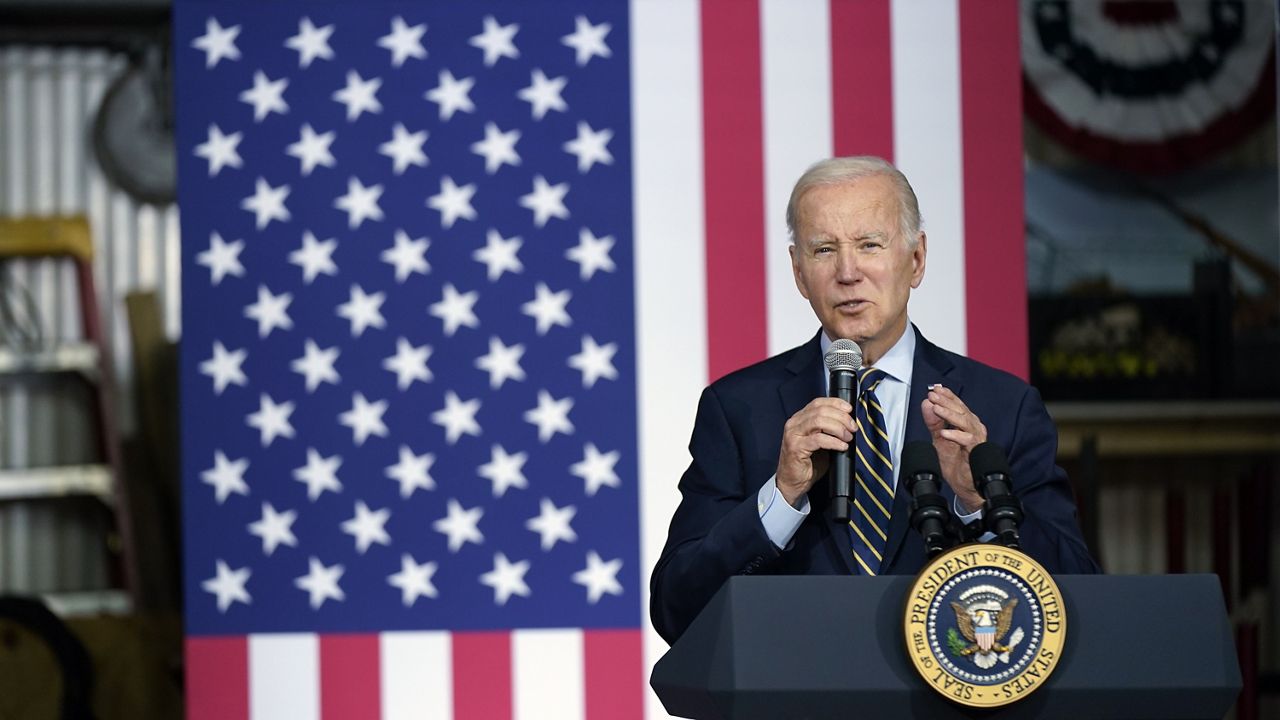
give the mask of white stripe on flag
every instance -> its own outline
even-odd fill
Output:
[[[910,307],[911,318],[932,342],[962,355],[967,349],[965,298],[965,276],[958,20],[957,0],[894,0],[891,11],[894,141],[896,164],[910,180],[918,197],[928,235],[926,277],[920,288],[914,290]]]
[[[819,327],[812,310],[795,286],[787,249],[789,242],[785,220],[785,207],[794,182],[810,164],[833,154],[832,127],[830,21],[827,0],[762,0],[761,11],[762,72],[766,227],[764,247],[769,356],[806,342]]]
[[[700,393],[706,382],[707,362],[701,77],[699,4],[694,0],[650,0],[631,3],[632,50],[634,199],[637,318],[637,375],[642,579],[641,584],[646,674],[667,647],[648,623],[648,574],[658,559],[678,498],[676,484],[688,461],[685,449]],[[646,709],[649,717],[665,716],[655,695],[646,690]]]
[[[388,632],[380,635],[382,719],[387,720],[449,720],[452,716],[452,665],[450,633],[438,631],[425,632]]]
[[[251,720],[274,720],[288,717],[292,720],[319,720],[321,716],[319,678],[319,641],[316,635],[308,633],[291,634],[256,634],[248,636],[250,715]]]
[[[574,629],[518,630],[512,633],[513,715],[516,720],[536,720],[540,718],[555,718],[559,720],[581,720],[585,715],[585,702],[583,644],[582,631]]]

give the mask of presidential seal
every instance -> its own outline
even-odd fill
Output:
[[[919,573],[907,598],[904,627],[907,650],[915,668],[930,687],[951,700],[971,707],[998,707],[1021,699],[1042,685],[1059,661],[1065,636],[1066,618],[1059,590],[1045,569],[1020,550],[989,544],[967,544],[940,554]]]

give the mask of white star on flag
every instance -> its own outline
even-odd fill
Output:
[[[589,229],[585,228],[580,229],[578,245],[568,249],[565,254],[567,258],[578,264],[580,269],[580,278],[585,281],[591,279],[598,270],[612,272],[617,268],[609,254],[616,241],[612,236],[596,238]]]
[[[391,538],[384,528],[390,517],[390,510],[386,508],[372,512],[364,502],[357,500],[353,509],[356,515],[340,524],[343,532],[353,536],[358,554],[364,554],[372,544],[391,545]]]
[[[401,559],[401,571],[388,576],[388,583],[402,591],[402,602],[407,607],[413,606],[418,597],[434,598],[438,596],[438,592],[432,582],[432,578],[437,569],[437,562],[427,562],[420,565],[407,553],[403,553]]]
[[[249,466],[249,461],[245,457],[234,461],[229,460],[221,450],[216,450],[215,455],[215,466],[201,472],[202,482],[211,485],[215,491],[215,498],[218,504],[223,504],[227,497],[233,493],[246,496],[249,494],[249,488],[243,477]]]
[[[522,471],[524,465],[528,458],[528,454],[524,452],[509,454],[499,445],[494,444],[491,449],[491,458],[489,462],[482,465],[476,470],[478,475],[492,481],[492,492],[494,497],[502,497],[508,489],[513,487],[523,489],[528,487],[528,483]]]
[[[306,466],[294,469],[293,474],[294,479],[307,485],[307,494],[310,501],[314,502],[326,491],[337,493],[342,491],[343,486],[337,476],[337,471],[342,463],[342,458],[337,455],[325,458],[313,448],[308,448]]]
[[[336,346],[326,349],[321,349],[311,338],[305,339],[304,355],[293,360],[290,365],[291,370],[304,376],[307,393],[313,393],[323,381],[337,385],[341,378],[334,368],[334,364],[340,353],[340,348]]]
[[[480,582],[494,589],[495,599],[495,604],[504,606],[512,595],[528,596],[532,593],[524,580],[524,576],[530,567],[530,563],[526,560],[515,563],[511,563],[503,553],[495,553],[493,570],[480,575]]]
[[[575,49],[575,58],[577,66],[585,66],[592,57],[598,57],[607,58],[611,57],[611,49],[605,44],[604,39],[611,29],[611,24],[606,22],[599,25],[592,25],[586,17],[580,15],[575,18],[575,31],[571,34],[562,37],[562,44]]]
[[[282,513],[276,511],[273,505],[267,501],[262,503],[262,517],[248,526],[250,534],[260,537],[262,541],[264,554],[268,556],[272,555],[277,547],[283,544],[292,547],[297,547],[298,541],[292,530],[292,525],[298,517],[295,510],[289,510]]]
[[[481,406],[481,401],[477,399],[463,401],[450,389],[445,394],[445,407],[432,413],[431,420],[445,429],[447,444],[454,445],[462,435],[480,436],[482,430],[475,417]]]
[[[479,327],[479,320],[472,309],[479,298],[478,290],[460,294],[451,283],[445,283],[442,289],[442,299],[430,306],[430,314],[440,318],[443,323],[443,331],[445,335],[450,337],[454,335],[459,327],[464,326],[475,328]]]
[[[397,481],[400,486],[400,496],[406,499],[410,497],[416,489],[433,490],[436,486],[429,472],[435,460],[435,456],[431,453],[426,453],[420,456],[415,454],[407,445],[400,445],[399,450],[399,458],[396,464],[389,466],[385,469],[386,476]]]
[[[621,481],[615,470],[615,466],[620,459],[620,451],[612,451],[608,453],[601,453],[593,443],[585,443],[584,448],[584,459],[570,466],[570,473],[584,480],[585,493],[589,497],[594,496],[601,486],[620,487]]]
[[[288,185],[273,187],[264,179],[260,177],[256,180],[254,194],[242,200],[240,207],[255,214],[255,225],[258,230],[262,230],[273,220],[284,222],[291,220],[291,215],[284,202],[291,191]]]
[[[489,349],[487,354],[477,357],[475,366],[489,373],[491,388],[496,390],[502,386],[507,379],[521,381],[527,377],[519,362],[525,351],[524,345],[518,344],[511,346],[507,346],[496,336],[492,336],[489,341]]]
[[[264,285],[260,285],[256,302],[246,306],[244,313],[246,317],[256,320],[258,324],[259,338],[266,338],[276,328],[289,331],[294,325],[287,313],[287,309],[293,299],[291,293],[282,293],[276,296]]]
[[[290,106],[283,100],[283,94],[289,83],[288,77],[273,81],[261,71],[255,71],[252,88],[244,91],[238,96],[240,100],[254,107],[254,122],[260,122],[272,112],[287,114]]]
[[[485,128],[485,138],[470,145],[472,152],[485,157],[485,168],[487,174],[495,174],[504,163],[514,167],[521,165],[521,159],[514,147],[521,137],[521,133],[517,128],[503,133],[494,122],[487,122]]]
[[[296,435],[294,429],[288,419],[296,407],[292,401],[277,404],[265,393],[261,393],[260,398],[260,405],[259,410],[247,416],[247,424],[259,430],[262,447],[268,447],[278,437],[292,438]]]
[[[387,400],[381,400],[371,403],[366,400],[362,393],[354,392],[351,409],[340,414],[339,419],[340,424],[352,429],[354,443],[360,447],[367,439],[371,435],[386,437],[389,431],[381,418],[388,406]]]
[[[439,118],[444,121],[449,120],[456,111],[474,112],[475,107],[468,94],[476,82],[473,78],[456,79],[448,69],[442,69],[439,74],[439,83],[437,87],[430,90],[425,94],[426,99],[439,105]]]
[[[350,321],[352,337],[360,337],[368,327],[385,328],[386,322],[379,309],[387,297],[384,292],[377,292],[367,295],[360,286],[353,284],[350,289],[349,301],[339,305],[336,311],[338,315]]]
[[[235,60],[240,59],[241,55],[235,44],[235,40],[241,29],[240,24],[223,28],[214,17],[209,17],[206,21],[206,34],[196,37],[191,46],[202,51],[206,54],[206,68],[214,68],[222,59]]]
[[[478,523],[483,515],[483,508],[478,506],[468,510],[463,508],[456,499],[450,498],[447,502],[446,517],[436,520],[432,525],[433,529],[447,536],[447,543],[450,553],[456,553],[467,541],[481,545],[484,541],[484,537],[478,528]]]
[[[390,33],[379,38],[377,45],[388,50],[392,53],[392,66],[399,68],[410,58],[423,59],[427,57],[427,53],[422,45],[421,40],[427,29],[427,24],[421,24],[409,26],[400,15],[392,19]]]
[[[366,187],[353,175],[348,181],[348,188],[347,193],[337,198],[334,203],[335,207],[348,213],[348,225],[350,229],[357,229],[366,219],[381,221],[384,216],[382,209],[378,206],[378,201],[383,192],[383,186],[379,184]]]
[[[303,233],[302,246],[298,249],[291,252],[288,257],[290,263],[298,266],[302,269],[304,284],[311,284],[318,275],[323,274],[334,276],[338,274],[338,269],[332,258],[332,254],[337,246],[337,240],[332,238],[320,242],[309,229]]]
[[[300,128],[300,135],[298,140],[285,148],[287,154],[298,159],[300,163],[300,174],[306,178],[317,166],[335,167],[336,161],[329,148],[336,138],[336,131],[331,131],[321,134],[317,134],[309,123],[304,123]]]
[[[234,602],[241,602],[247,605],[251,603],[251,597],[245,586],[251,575],[251,570],[248,566],[233,571],[223,560],[216,560],[216,577],[202,581],[201,588],[215,595],[218,609],[220,613],[225,613]]]
[[[474,251],[472,255],[473,259],[486,265],[488,279],[492,282],[498,280],[504,272],[519,273],[523,271],[523,265],[519,259],[517,254],[523,243],[522,239],[518,236],[505,240],[496,229],[490,229],[486,235],[486,245]]]
[[[339,585],[339,581],[344,572],[344,568],[340,563],[327,568],[317,557],[310,557],[309,562],[309,569],[308,573],[295,579],[294,583],[297,588],[307,591],[309,595],[310,606],[314,610],[319,609],[327,599],[338,601],[344,601],[346,596]]]
[[[209,165],[208,172],[210,177],[218,175],[222,168],[229,166],[237,169],[243,167],[243,162],[238,152],[238,146],[242,138],[242,132],[235,132],[225,136],[217,125],[210,123],[206,142],[196,146],[194,151],[197,156],[206,159]]]
[[[557,292],[553,292],[542,282],[538,282],[535,288],[535,298],[521,305],[523,313],[535,319],[538,335],[544,335],[554,326],[570,327],[572,321],[567,311],[567,305],[571,298],[571,292],[567,289]]]
[[[396,123],[393,127],[393,137],[379,146],[379,153],[393,159],[393,172],[397,175],[401,175],[410,165],[424,167],[428,164],[428,159],[422,147],[429,135],[426,129],[410,134],[402,123]]]
[[[521,196],[520,205],[534,212],[534,224],[540,228],[546,225],[547,221],[552,217],[563,219],[568,219],[570,215],[563,201],[569,190],[569,183],[563,183],[550,186],[542,175],[535,175],[533,189],[529,194]]]
[[[241,349],[229,352],[220,341],[215,340],[213,344],[213,357],[201,362],[199,367],[201,373],[209,376],[213,379],[215,395],[221,395],[227,386],[233,384],[243,386],[247,386],[247,378],[241,367],[247,356],[247,349]]]
[[[375,95],[382,84],[382,79],[375,77],[365,81],[356,71],[352,70],[347,73],[346,85],[340,90],[333,93],[332,99],[346,105],[346,117],[349,123],[355,121],[363,113],[379,114],[382,110],[382,105]]]
[[[572,397],[568,397],[558,400],[554,399],[547,390],[539,390],[537,407],[526,411],[523,415],[525,421],[537,426],[538,430],[539,441],[545,445],[557,432],[568,435],[574,433],[574,427],[568,416],[574,402]]]
[[[380,256],[381,260],[394,266],[396,283],[403,283],[411,274],[415,272],[425,275],[430,272],[430,266],[425,258],[425,254],[430,244],[429,239],[425,237],[412,240],[403,229],[397,229],[394,236],[394,246],[383,251]]]
[[[529,103],[531,107],[531,113],[534,120],[541,120],[550,109],[562,112],[567,111],[568,106],[560,95],[567,83],[567,77],[560,77],[552,79],[547,78],[541,69],[535,68],[531,73],[531,84],[517,92],[517,97]]]
[[[477,214],[470,202],[478,187],[474,184],[470,184],[460,187],[455,184],[451,177],[446,175],[442,178],[440,192],[428,198],[427,206],[442,213],[441,222],[443,228],[449,228],[460,218],[470,220],[475,220]]]
[[[396,374],[398,389],[404,390],[410,387],[415,380],[430,382],[434,377],[426,364],[432,352],[432,348],[427,345],[415,347],[405,337],[398,337],[396,345],[396,354],[384,359],[383,364],[384,368]]]
[[[568,365],[581,372],[584,388],[592,388],[596,381],[602,377],[612,380],[618,377],[617,371],[613,364],[612,360],[618,349],[617,343],[609,343],[603,346],[597,344],[590,335],[584,335],[581,342],[581,351],[568,359]]]
[[[489,67],[493,66],[498,60],[504,57],[514,59],[519,58],[519,53],[513,42],[514,37],[520,28],[517,24],[513,24],[504,26],[498,23],[492,15],[483,18],[483,33],[470,37],[469,44],[484,51],[484,64]]]
[[[623,595],[623,589],[616,576],[622,565],[622,559],[615,559],[604,563],[595,551],[589,551],[587,557],[587,565],[584,569],[574,573],[572,577],[573,582],[584,586],[587,590],[588,602],[593,605],[597,603],[604,594]]]
[[[571,505],[559,508],[548,498],[543,497],[540,502],[540,514],[526,521],[525,527],[531,531],[536,532],[540,535],[541,550],[550,551],[558,541],[573,542],[577,541],[577,535],[570,524],[576,513],[576,508]]]
[[[612,139],[613,133],[611,129],[603,129],[597,132],[592,130],[587,122],[579,121],[577,127],[577,137],[565,143],[563,149],[577,157],[579,173],[586,173],[597,162],[607,165],[613,164],[613,157],[607,148],[608,142]]]
[[[331,24],[318,29],[308,17],[303,17],[299,23],[298,33],[286,39],[285,46],[299,52],[299,67],[305,69],[316,59],[333,59],[334,55],[328,41],[334,30],[335,26]]]
[[[196,262],[210,269],[212,285],[217,286],[225,276],[230,275],[241,277],[245,276],[245,270],[239,259],[239,255],[245,246],[243,240],[235,240],[229,243],[225,242],[216,231],[210,234],[210,248],[197,254]]]

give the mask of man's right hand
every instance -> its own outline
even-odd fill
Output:
[[[825,474],[828,466],[828,454],[823,450],[847,451],[857,429],[850,404],[835,398],[820,397],[815,399],[791,417],[785,424],[776,476],[776,483],[785,500],[794,507],[820,477]]]

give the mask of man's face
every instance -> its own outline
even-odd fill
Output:
[[[798,202],[795,244],[790,250],[797,289],[810,303],[828,336],[833,339],[848,338],[860,344],[869,364],[877,361],[901,336],[906,327],[906,310],[911,289],[919,286],[925,271],[926,242],[923,232],[914,251],[900,231],[898,200],[891,181],[885,176],[871,176],[840,185],[818,186],[807,191]]]

